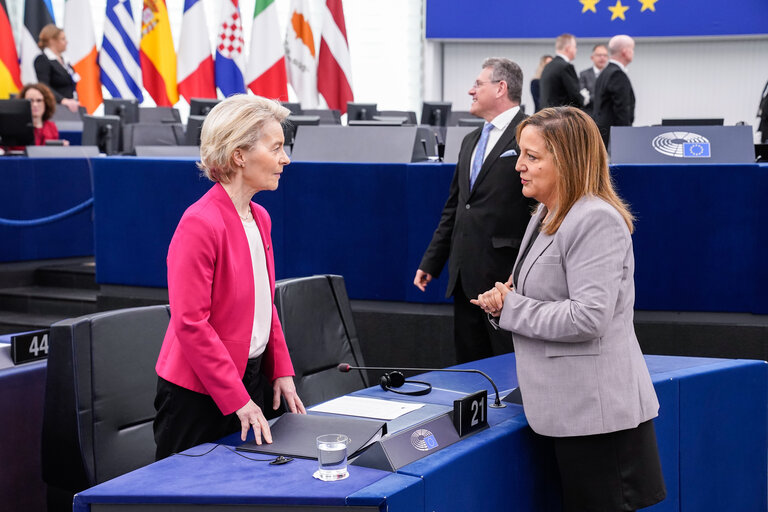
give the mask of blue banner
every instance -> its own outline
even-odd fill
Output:
[[[426,37],[433,39],[523,39],[554,38],[562,33],[570,33],[583,38],[608,38],[617,34],[627,34],[633,37],[687,37],[768,34],[768,0],[527,0],[427,0],[426,19]]]

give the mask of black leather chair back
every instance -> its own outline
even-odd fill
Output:
[[[151,306],[98,313],[55,323],[51,327],[43,420],[42,457],[43,478],[49,487],[49,512],[60,501],[68,504],[71,511],[72,494],[153,462],[155,449],[152,426],[155,413],[153,402],[156,392],[157,376],[154,368],[169,321],[169,306]]]
[[[340,373],[336,367],[341,363],[348,363],[353,366],[365,366],[360,348],[343,277],[335,275],[321,275],[309,277],[281,280],[276,283],[275,302],[283,328],[296,375],[295,380],[297,391],[306,407],[368,387],[367,373],[353,370],[348,373]]]

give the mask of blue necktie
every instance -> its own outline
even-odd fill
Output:
[[[473,187],[483,163],[490,132],[494,126],[492,123],[486,123],[483,128],[472,163],[470,177],[470,190]]]

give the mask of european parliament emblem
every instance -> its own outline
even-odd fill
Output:
[[[424,451],[428,451],[437,447],[438,443],[433,433],[426,429],[418,429],[411,434],[411,443],[416,450]]]
[[[674,132],[668,132],[657,135],[651,142],[651,146],[658,152],[665,155],[678,158],[707,158],[711,156],[710,151],[710,141],[705,137],[696,133],[684,131],[676,131]]]
[[[711,157],[710,150],[710,143],[683,143],[683,150],[684,152],[683,157],[706,158]]]

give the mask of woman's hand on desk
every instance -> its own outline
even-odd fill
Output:
[[[248,431],[251,427],[253,428],[255,440],[258,446],[262,444],[262,436],[267,443],[271,443],[272,439],[269,425],[261,409],[250,399],[247,404],[235,412],[241,423],[241,440],[245,442]]]
[[[477,299],[471,299],[470,302],[475,305],[479,306],[485,312],[495,317],[500,316],[505,297],[513,288],[510,280],[506,283],[496,282],[494,288],[478,295]]]
[[[285,398],[286,403],[290,412],[297,413],[306,414],[305,408],[296,391],[292,376],[286,376],[284,377],[280,377],[274,380],[273,385],[274,394],[273,395],[273,409],[276,410],[280,407],[280,400],[281,396]]]

